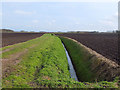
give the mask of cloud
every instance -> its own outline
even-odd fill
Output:
[[[2,12],[0,12],[0,16],[2,16]]]
[[[118,16],[118,12],[117,11],[114,15],[114,16]]]
[[[53,23],[54,23],[57,21],[55,20],[50,21]]]
[[[15,11],[16,14],[27,15],[31,15],[37,13],[34,11],[30,11],[32,12],[28,11],[18,10]]]
[[[112,15],[106,18],[103,18],[105,19],[98,21],[102,24],[103,24],[111,26],[117,26],[118,20],[118,12],[117,12]]]
[[[48,25],[50,25],[50,26],[54,24],[56,21],[57,20],[52,19],[54,20],[48,21]]]
[[[79,22],[74,23],[77,25],[78,25],[82,24]]]
[[[99,22],[106,25],[110,25],[111,26],[115,24],[113,21],[102,20]]]
[[[34,20],[31,22],[36,23],[40,22],[38,21],[40,20]]]

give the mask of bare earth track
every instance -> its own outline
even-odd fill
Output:
[[[45,33],[2,33],[2,47],[15,44],[18,43],[27,41],[41,36]],[[21,52],[16,53],[12,55],[7,59],[2,59],[2,71],[4,76],[9,75],[10,72],[15,70],[10,66],[18,65],[17,64],[21,61],[20,58],[23,54],[27,53],[28,49],[26,49]],[[0,53],[0,54],[11,50],[15,48],[13,47],[6,49],[1,52]],[[28,47],[31,48],[35,47],[35,45],[34,45],[32,46]]]
[[[8,74],[4,75],[6,74],[4,73],[9,73],[14,69],[12,68],[11,67],[11,66],[16,65],[20,62],[19,56],[20,57],[28,51],[26,48],[23,52],[15,53],[17,54],[11,55],[12,56],[8,59],[2,59],[2,70],[3,74],[2,72],[3,76],[6,75],[5,76]]]

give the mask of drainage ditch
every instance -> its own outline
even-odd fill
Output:
[[[116,63],[111,60],[108,59],[94,51],[89,48],[88,48],[75,40],[68,38],[60,37],[61,41],[65,44],[62,46],[64,46],[68,60],[69,65],[70,69],[71,78],[73,78],[78,81],[94,82],[95,81],[112,81],[117,77],[119,77],[120,79],[120,66]],[[70,58],[71,56],[72,58],[71,60]],[[74,68],[71,67],[75,66],[74,67]],[[69,51],[69,55],[68,54]],[[70,57],[68,56],[70,55]],[[72,60],[72,63],[71,61]]]
[[[71,61],[71,59],[63,43],[62,43],[65,50],[68,62],[70,75],[71,75],[71,78],[77,81],[78,81],[78,80],[75,70]]]

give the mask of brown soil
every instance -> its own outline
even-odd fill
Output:
[[[90,54],[93,56],[90,60],[91,60],[91,64],[90,69],[91,67],[91,72],[94,72],[95,73],[98,80],[106,80],[111,81],[115,79],[115,77],[119,77],[120,79],[120,65],[112,60],[109,59],[105,57],[93,50],[84,45],[77,41],[73,39],[66,37],[64,37],[70,39],[77,43]]]
[[[28,50],[26,48],[24,51],[16,53],[10,56],[10,58],[6,59],[2,59],[2,71],[3,77],[5,74],[5,76],[9,74],[10,72],[15,70],[16,69],[11,67],[15,65],[16,65],[21,61],[20,57],[25,54]]]
[[[111,66],[115,68],[116,67],[120,67],[120,65],[117,64],[119,63],[114,62],[114,61],[107,58],[93,50],[84,45],[77,41],[73,39],[66,37],[66,38],[70,39],[79,44],[86,49],[89,53],[93,55],[99,59],[103,60],[105,62]]]
[[[5,76],[5,77],[8,76],[10,74],[10,72],[12,72],[12,71],[17,70],[15,68],[12,67],[16,65],[21,61],[21,56],[24,55],[25,53],[27,53],[28,50],[28,48],[24,49],[24,51],[16,53],[11,55],[10,55],[10,57],[6,59],[1,59],[2,65],[1,66],[2,66],[2,74],[3,74],[3,76]],[[26,36],[26,35],[30,37],[27,37],[27,39],[24,40],[32,39],[40,36],[40,35],[43,35],[43,34],[38,34],[37,36],[35,36],[36,34],[30,34],[28,33],[27,35],[26,33],[20,33],[20,34],[18,34],[18,37],[16,33],[8,34],[8,33],[7,34],[8,35],[7,38],[10,38],[10,39],[8,39],[8,43],[9,43],[9,40],[11,42],[12,39],[11,37],[13,37],[17,39],[19,38],[20,40],[17,41],[20,41],[20,42],[15,42],[11,44],[16,44],[16,43],[20,43],[21,41],[20,40],[22,39],[25,38],[24,36]],[[0,54],[2,54],[2,53],[10,51],[10,50],[14,49],[16,46],[15,47],[12,47],[4,50],[6,50],[0,51]],[[36,46],[36,44],[35,45],[32,45],[29,47],[29,49],[32,48]],[[4,32],[3,37],[5,35],[6,36],[6,34]],[[4,42],[4,40],[3,41],[4,43],[7,43],[7,42]],[[34,35],[34,36],[33,36]],[[10,36],[10,37],[9,37]],[[20,36],[20,37],[19,37]],[[31,38],[30,38],[31,37]],[[3,38],[4,39],[4,38]],[[14,40],[15,41],[15,40]]]
[[[119,50],[120,52],[120,47],[119,43],[120,39],[118,37],[120,36],[116,33],[64,33],[62,34],[56,34],[58,35],[68,37],[76,40],[86,46],[90,48],[100,54],[107,58],[112,60],[116,62],[120,65],[120,55]]]
[[[7,52],[15,48],[12,48],[14,47],[10,48],[0,51],[0,55],[1,54],[5,52]]]
[[[18,43],[27,41],[41,36],[45,33],[2,33],[2,47],[12,45]]]

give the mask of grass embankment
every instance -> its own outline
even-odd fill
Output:
[[[90,60],[89,60],[92,55],[88,54],[87,51],[86,51],[81,47],[80,46],[80,45],[73,41],[69,39],[62,37],[60,37],[69,53],[70,56],[73,64],[76,71],[77,76],[78,76],[79,81],[93,81],[95,78],[95,74],[90,71],[90,67],[89,69],[91,63]]]
[[[91,54],[86,50],[86,49],[81,46],[76,42],[71,39],[66,38],[64,37],[60,37],[60,38],[64,44],[66,48],[67,49],[70,56],[76,72],[77,76],[79,81],[86,82],[84,81],[93,83],[100,79],[101,83],[102,82],[110,83],[106,81],[104,81],[104,78],[98,78],[96,73],[94,72],[96,71],[91,70],[93,62],[94,61],[99,62],[100,61],[96,58],[93,58],[95,56]],[[117,77],[114,79],[113,84],[115,80],[116,82],[117,80],[118,85],[119,83],[119,78]],[[99,61],[96,61],[97,60],[98,60]],[[95,59],[96,59],[96,60],[94,60]]]
[[[27,50],[26,52],[18,58],[17,59],[21,60],[18,64],[10,66],[9,67],[9,68],[13,68],[11,72],[7,73],[3,76],[2,87],[5,88],[42,88],[46,87],[51,88],[63,88],[67,87],[76,88],[82,88],[101,87],[116,87],[116,83],[110,82],[109,83],[103,82],[97,83],[79,82],[75,81],[70,78],[70,74],[68,68],[68,64],[67,59],[64,48],[62,45],[61,40],[57,37],[53,35],[49,34],[45,34],[39,38],[34,39],[23,43],[14,45],[9,47],[6,47],[3,49],[6,50],[5,48],[10,49],[10,50],[3,53],[3,60],[6,59],[8,59],[16,55],[17,53],[22,52],[25,50]],[[6,75],[7,74],[9,75]]]
[[[3,58],[7,58],[11,56],[10,55],[23,50],[27,48],[36,44],[36,46],[32,48],[28,48],[30,49],[20,58],[22,59],[20,63],[12,68],[15,68],[16,70],[9,75],[10,76],[4,77],[3,82],[3,87],[43,87],[48,87],[47,85],[51,84],[51,86],[55,84],[56,81],[58,85],[60,83],[58,82],[63,82],[70,79],[70,73],[69,75],[67,60],[66,55],[64,51],[64,49],[60,40],[60,39],[54,36],[52,36],[48,34],[46,34],[39,38],[29,41],[25,43],[18,44],[19,47],[18,48],[16,44],[15,47],[15,48],[7,52],[3,53]]]

